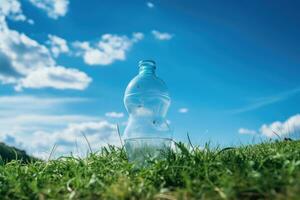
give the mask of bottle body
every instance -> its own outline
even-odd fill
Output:
[[[125,147],[129,160],[129,161],[136,162],[140,164],[144,162],[147,158],[157,158],[162,156],[162,151],[163,151],[170,147],[172,139],[172,132],[165,118],[170,104],[170,97],[165,83],[155,75],[155,63],[148,63],[151,61],[142,61],[140,64],[140,73],[129,83],[124,96],[124,104],[129,114],[129,118],[127,126],[124,132],[123,138],[125,143]]]

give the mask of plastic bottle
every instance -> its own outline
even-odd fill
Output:
[[[166,83],[155,75],[156,66],[155,62],[150,60],[143,60],[139,62],[139,74],[131,80],[126,89],[124,97],[124,104],[129,114],[129,118],[127,126],[124,132],[123,138],[125,143],[125,148],[130,162],[131,161],[142,165],[149,158],[158,158],[162,157],[165,150],[170,147],[172,140],[172,132],[165,118],[170,104],[170,97]]]

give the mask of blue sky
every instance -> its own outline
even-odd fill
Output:
[[[300,131],[300,67],[300,24],[299,1],[195,1],[190,0],[110,1],[49,0],[45,1],[33,0],[0,0],[0,140],[24,149],[37,156],[47,156],[53,145],[57,144],[57,154],[79,151],[84,151],[86,147],[81,134],[86,134],[95,149],[107,143],[120,145],[115,132],[115,123],[120,124],[121,131],[124,130],[128,116],[123,104],[123,95],[128,82],[138,73],[138,61],[144,59],[154,59],[157,64],[157,73],[167,84],[171,94],[172,102],[168,115],[176,140],[187,141],[186,135],[188,131],[193,143],[201,145],[208,141],[223,145],[233,145],[257,141],[274,137],[273,131],[282,136],[299,137],[296,133]]]

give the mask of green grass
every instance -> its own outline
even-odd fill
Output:
[[[26,164],[16,161],[0,165],[0,199],[300,199],[300,141],[282,141],[242,147],[234,149],[232,148],[220,149],[207,146],[203,149],[196,148],[189,150],[179,143],[176,152],[168,152],[166,160],[154,161],[148,167],[137,169],[127,161],[125,152],[115,147],[104,148],[99,152],[91,155],[83,160],[72,157],[65,157],[47,162],[37,161]]]

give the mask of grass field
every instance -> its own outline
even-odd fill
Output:
[[[84,159],[80,159],[72,157],[64,157],[46,162],[36,161],[25,164],[20,161],[13,161],[0,165],[0,199],[300,199],[300,141],[282,141],[280,142],[270,142],[257,145],[223,149],[211,148],[207,145],[204,149],[194,148],[189,150],[182,144],[177,145],[177,151],[166,152],[166,160],[148,162],[152,163],[147,167],[138,169],[128,162],[124,151],[115,147],[103,148],[99,153],[94,153]]]

